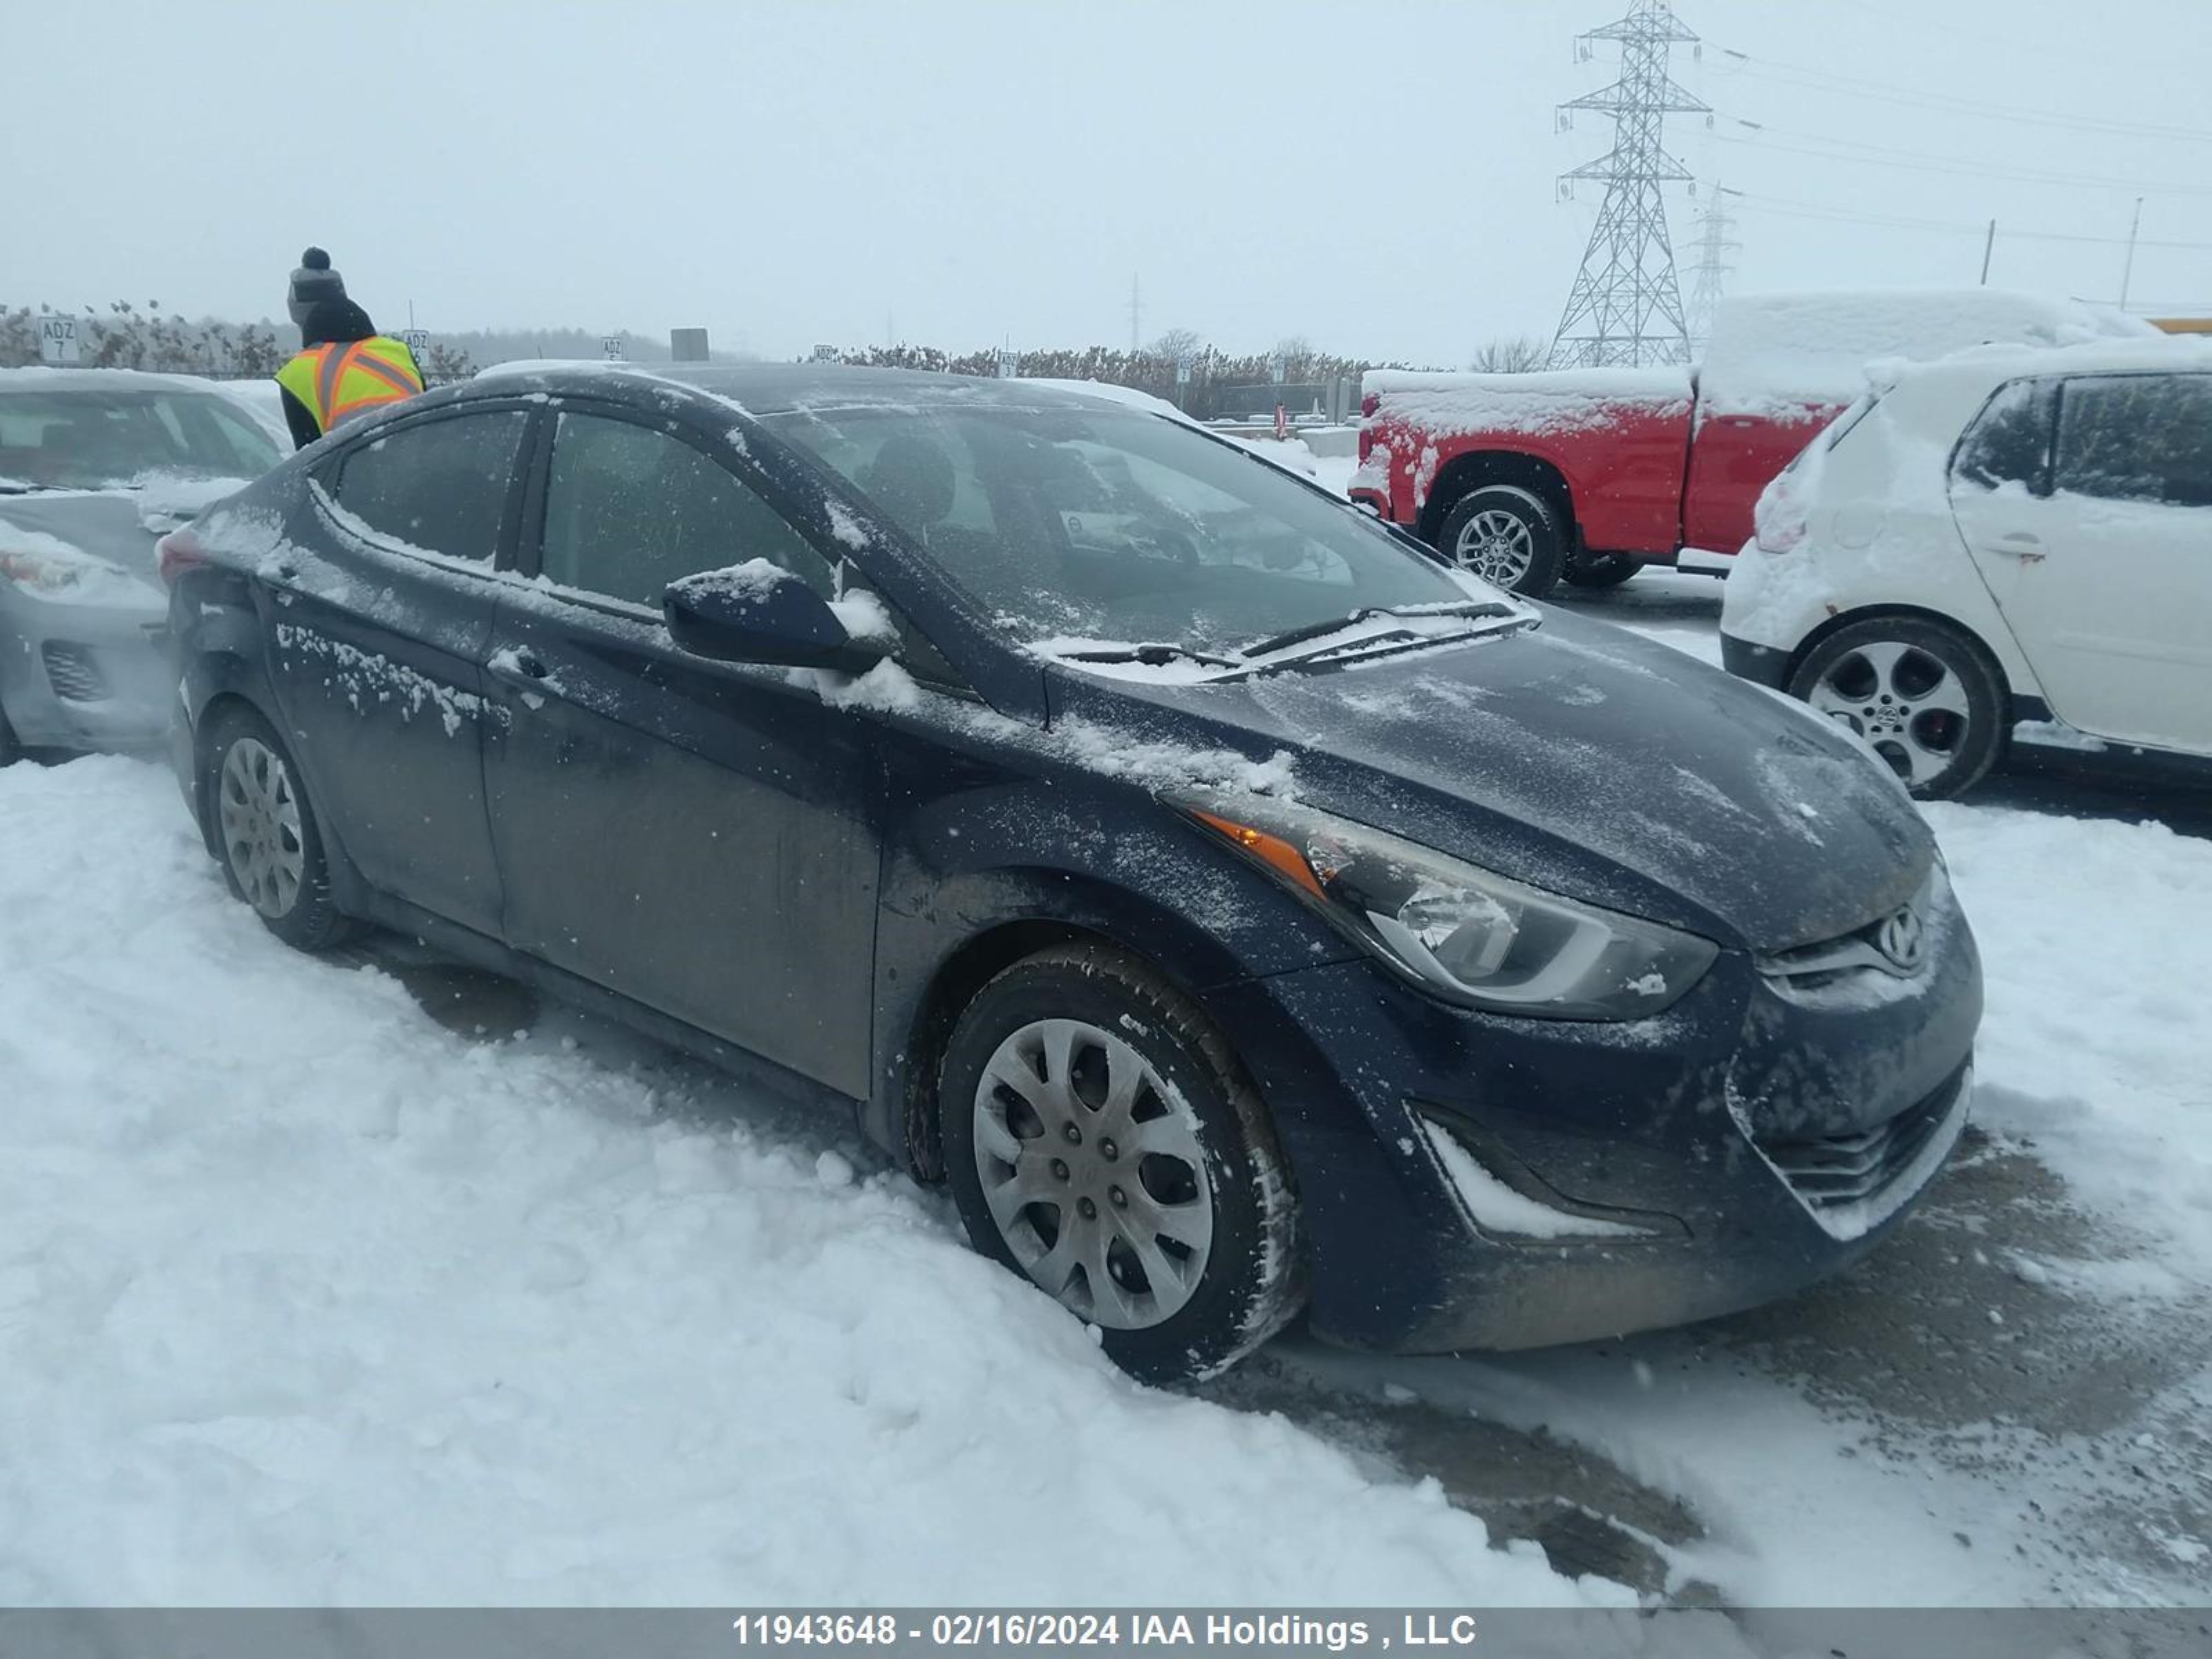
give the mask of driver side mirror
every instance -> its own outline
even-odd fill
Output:
[[[668,585],[664,592],[663,614],[675,643],[693,654],[723,661],[862,672],[890,655],[887,642],[855,640],[826,600],[799,577],[766,560],[756,559],[733,567],[689,575]]]

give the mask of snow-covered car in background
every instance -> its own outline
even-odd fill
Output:
[[[1761,497],[1755,535],[1728,581],[1722,619],[1723,658],[1730,672],[1802,698],[1860,734],[1920,797],[1956,795],[2008,755],[2037,750],[2072,765],[2212,781],[2212,343],[2163,339],[2039,350],[1991,347],[1898,373],[1886,392],[1869,394],[1804,451]]]
[[[155,576],[155,538],[277,463],[281,453],[258,423],[204,381],[118,370],[0,370],[0,763],[13,758],[21,746],[78,750],[157,746],[167,725],[170,680],[159,641],[167,617],[166,594]]]
[[[2079,301],[1983,288],[1759,294],[1732,296],[1721,305],[1701,363],[1692,367],[1607,367],[1528,374],[1437,374],[1381,369],[1364,376],[1358,466],[1351,495],[1489,580],[1539,598],[1559,580],[1583,587],[1612,587],[1649,562],[1725,574],[1735,551],[1749,536],[1759,493],[1804,445],[1863,390],[1870,359],[1929,360],[1994,341],[2047,345],[2100,337],[2154,337],[2149,324]]]

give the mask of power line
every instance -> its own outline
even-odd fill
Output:
[[[1717,132],[1714,138],[1720,143],[1906,171],[1995,179],[2070,187],[2118,191],[2131,194],[2212,195],[2212,184],[2151,183],[2109,176],[2074,174],[2001,164],[1929,158],[1918,153],[1812,135],[1797,135],[1733,116],[1725,118],[1759,136],[1745,138]],[[1803,142],[1790,143],[1768,134],[1798,137]],[[1863,150],[1866,154],[1837,154],[1833,149]]]
[[[1980,235],[1985,234],[1986,223],[1870,213],[1724,187],[1721,192],[1745,203],[1760,213],[1802,219],[1816,219]],[[2000,235],[2013,239],[2117,246],[2126,244],[2127,237],[2020,229],[2000,226]],[[2141,248],[2212,252],[2212,242],[2139,239],[2136,245]]]
[[[1954,94],[1901,88],[1890,82],[1846,75],[1719,47],[1719,55],[1736,61],[1741,70],[1718,71],[1723,74],[1748,72],[1788,84],[1847,91],[1856,95],[1907,106],[1938,110],[1954,114],[2118,136],[2212,143],[2212,131],[2038,111]]]

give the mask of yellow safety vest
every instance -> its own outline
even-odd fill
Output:
[[[321,433],[325,434],[343,421],[378,406],[416,395],[424,389],[423,379],[407,345],[398,339],[379,336],[356,342],[331,343],[299,352],[277,372],[274,378],[307,409]]]

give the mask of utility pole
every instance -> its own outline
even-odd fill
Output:
[[[1686,320],[1686,332],[1692,352],[1701,351],[1711,332],[1714,315],[1724,289],[1726,277],[1735,270],[1726,257],[1741,250],[1741,245],[1729,235],[1733,222],[1723,198],[1731,192],[1716,184],[1712,198],[1700,216],[1701,233],[1698,244],[1699,258],[1694,275]]]
[[[2132,266],[2142,214],[2143,198],[2138,197],[2136,200],[2127,246],[2119,301],[2119,307],[2124,311],[2127,305],[2131,280]]]
[[[1140,348],[1140,293],[1139,275],[1133,272],[1130,301],[1130,354],[1133,358],[1139,354]]]
[[[1675,19],[1665,0],[1635,0],[1629,15],[1583,37],[1577,48],[1587,56],[1590,40],[1616,40],[1621,50],[1620,76],[1613,85],[1559,106],[1561,128],[1571,125],[1571,111],[1603,111],[1615,121],[1614,145],[1609,153],[1560,177],[1561,199],[1570,198],[1577,179],[1603,180],[1604,199],[1553,342],[1550,366],[1686,362],[1690,349],[1674,258],[1667,228],[1662,186],[1692,178],[1662,147],[1664,116],[1671,112],[1709,112],[1709,106],[1671,80],[1667,70],[1671,46],[1698,38]]]
[[[1984,253],[1981,269],[1980,285],[1987,285],[1996,224],[1996,221],[1993,216],[1989,222],[1985,240]]]

